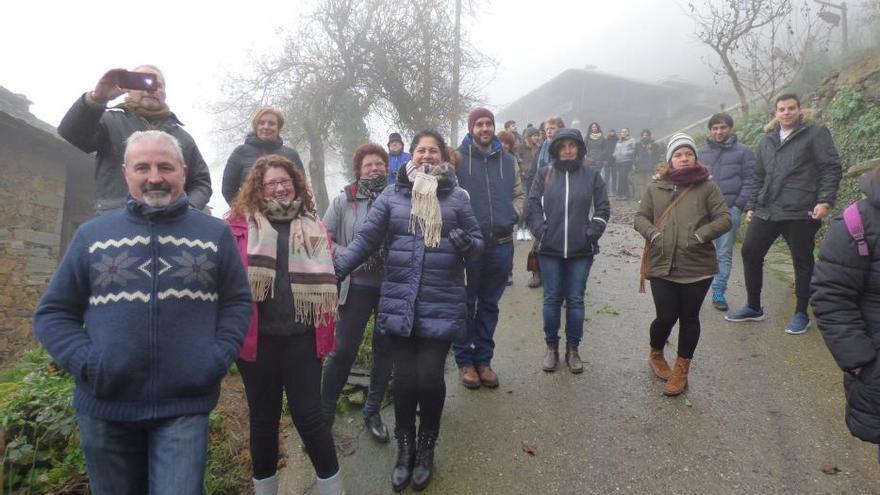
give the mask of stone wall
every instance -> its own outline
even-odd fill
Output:
[[[17,357],[35,343],[32,334],[32,315],[36,304],[52,275],[66,243],[62,243],[62,234],[65,230],[65,199],[67,194],[84,194],[90,200],[90,191],[68,191],[68,180],[71,170],[81,173],[80,169],[90,162],[88,157],[51,134],[0,112],[0,367]]]

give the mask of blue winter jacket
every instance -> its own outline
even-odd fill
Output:
[[[749,146],[737,142],[736,134],[731,134],[723,143],[719,143],[707,137],[707,144],[700,148],[698,152],[698,161],[709,168],[713,179],[718,185],[726,201],[728,208],[735,206],[741,210],[745,210],[746,204],[752,193],[752,179],[756,158]]]
[[[346,251],[335,260],[337,276],[343,277],[362,264],[383,242],[387,242],[387,257],[376,321],[376,327],[380,334],[432,338],[451,341],[461,339],[466,333],[466,298],[464,273],[465,257],[454,249],[448,238],[450,230],[459,228],[469,233],[473,240],[470,249],[465,254],[469,260],[482,255],[483,242],[479,226],[470,205],[467,193],[456,185],[454,176],[441,177],[438,187],[438,197],[442,213],[442,236],[440,247],[430,248],[425,246],[421,231],[417,226],[415,234],[410,229],[411,197],[411,184],[403,168],[398,174],[396,185],[388,186],[376,200]]]
[[[388,176],[388,184],[395,184],[398,170],[406,165],[411,159],[411,155],[404,151],[400,151],[402,152],[396,155],[389,153]]]
[[[217,405],[221,380],[241,349],[252,313],[251,292],[236,244],[227,223],[187,207],[186,195],[163,211],[155,211],[129,198],[126,208],[110,211],[87,222],[78,229],[64,257],[38,305],[34,317],[34,333],[55,361],[71,374],[76,382],[73,404],[78,413],[109,421],[138,421],[207,413]]]
[[[471,206],[487,241],[510,236],[514,226],[519,221],[519,216],[514,205],[515,195],[522,201],[522,189],[516,186],[519,178],[515,158],[509,153],[503,151],[500,141],[497,137],[493,138],[491,150],[488,154],[474,144],[472,136],[468,132],[458,150],[461,155],[461,161],[456,169],[459,185],[469,193]]]

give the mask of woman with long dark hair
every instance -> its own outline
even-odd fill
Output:
[[[650,343],[649,364],[655,375],[666,382],[663,393],[668,396],[677,396],[687,388],[689,368],[700,337],[699,312],[717,269],[716,253],[713,241],[729,230],[731,223],[725,200],[717,184],[710,179],[708,168],[698,162],[696,156],[696,144],[690,136],[679,132],[671,137],[666,154],[667,165],[660,167],[657,177],[646,188],[634,220],[634,227],[646,240],[642,269],[642,292],[645,277],[649,281],[657,315],[650,327]],[[664,357],[664,347],[676,322],[679,323],[678,351],[674,367],[670,368]]]
[[[395,188],[386,188],[373,204],[364,222],[345,252],[335,260],[337,277],[342,279],[385,245],[387,252],[375,330],[389,336],[395,372],[394,386],[395,432],[399,454],[392,473],[392,489],[399,492],[411,483],[416,490],[424,489],[431,481],[434,451],[445,399],[444,366],[452,341],[465,336],[467,315],[464,272],[465,258],[479,257],[483,248],[482,235],[465,191],[458,186],[445,141],[436,131],[421,131],[414,137],[410,149],[412,161],[398,171]],[[420,425],[416,426],[417,409]]]
[[[277,473],[279,424],[282,408],[282,393],[286,395],[291,416],[316,472],[319,493],[323,495],[344,495],[341,474],[331,433],[321,409],[321,360],[332,348],[334,315],[336,311],[337,291],[329,240],[325,227],[315,216],[315,206],[304,176],[287,157],[269,155],[257,159],[234,202],[227,218],[246,267],[255,307],[245,343],[237,363],[245,388],[249,408],[250,440],[254,490],[257,495],[275,495],[278,491]]]

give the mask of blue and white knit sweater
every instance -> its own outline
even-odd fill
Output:
[[[155,211],[129,198],[126,208],[108,212],[82,225],[76,232],[64,258],[39,303],[34,318],[34,333],[54,359],[75,377],[74,406],[79,413],[110,421],[135,421],[206,413],[215,407],[219,396],[220,382],[243,343],[252,311],[250,290],[237,247],[226,223],[189,208],[185,195],[167,209]]]

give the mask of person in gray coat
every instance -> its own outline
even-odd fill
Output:
[[[398,171],[397,183],[385,189],[375,201],[364,222],[345,252],[335,260],[336,275],[341,281],[385,244],[387,253],[376,322],[377,331],[389,336],[395,372],[394,401],[398,455],[392,475],[392,489],[400,491],[412,482],[416,490],[424,489],[431,480],[435,444],[439,431],[446,391],[444,376],[445,361],[453,340],[464,338],[467,331],[467,308],[465,284],[465,261],[481,257],[484,245],[479,224],[471,208],[468,193],[458,186],[445,141],[436,131],[421,131],[414,137],[411,146],[412,161]],[[417,409],[420,420],[417,446],[415,442]]]
[[[380,243],[380,248],[340,283],[338,316],[336,326],[336,348],[324,368],[322,392],[322,405],[329,422],[333,423],[337,401],[356,358],[368,320],[377,312],[385,262],[385,245]],[[343,254],[366,218],[375,201],[388,184],[388,154],[380,145],[369,143],[356,148],[353,159],[355,182],[347,186],[333,201],[324,216],[324,222],[331,235],[336,256]],[[362,411],[367,429],[375,440],[381,443],[389,442],[389,433],[380,415],[381,403],[387,389],[392,369],[390,345],[387,336],[374,330],[372,337],[372,365],[369,391]]]

